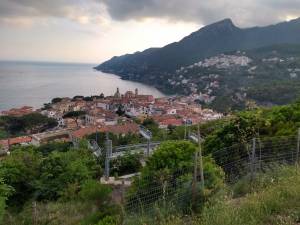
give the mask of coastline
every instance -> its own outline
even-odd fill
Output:
[[[13,62],[5,63],[1,61],[2,65],[0,69],[0,111],[22,106],[27,105],[37,108],[41,107],[55,97],[72,97],[78,95],[89,96],[94,95],[98,95],[103,92],[106,95],[112,95],[118,86],[122,92],[128,90],[140,89],[142,93],[148,94],[152,94],[156,97],[166,96],[166,95],[154,87],[140,82],[124,80],[121,75],[104,73],[98,70],[96,70],[89,64],[74,64],[32,63],[28,62],[24,63]]]

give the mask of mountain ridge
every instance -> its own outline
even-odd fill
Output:
[[[221,97],[226,95],[228,104],[234,109],[238,105],[244,107],[246,106],[246,101],[255,99],[258,102],[267,102],[267,104],[286,104],[295,99],[298,95],[294,95],[289,91],[286,98],[280,98],[283,100],[278,101],[273,97],[275,96],[279,97],[274,90],[267,87],[268,82],[276,82],[277,87],[283,90],[297,90],[300,80],[300,63],[300,53],[299,49],[300,41],[300,18],[287,22],[283,22],[273,25],[262,27],[240,28],[236,26],[230,19],[225,19],[204,27],[194,32],[177,42],[172,43],[161,48],[153,48],[147,49],[141,52],[115,57],[99,65],[96,69],[106,72],[117,74],[123,79],[133,80],[151,85],[168,94],[183,94],[185,95],[202,93],[204,96],[209,95],[215,97],[215,100],[209,103],[217,108]],[[207,61],[222,60],[231,63],[232,61],[247,60],[247,58],[253,61],[249,65],[229,68],[203,67],[199,67],[196,69],[186,69],[186,73],[178,72],[181,68],[189,68],[198,63]],[[213,82],[220,82],[220,87],[209,94],[203,89],[210,83],[205,83],[207,79]],[[285,49],[289,51],[296,49],[291,56],[296,60],[291,60],[286,56]],[[279,58],[285,61],[276,63],[272,63],[272,57]],[[214,74],[218,74],[220,78],[216,79],[204,78]],[[256,76],[250,71],[251,67],[258,67]],[[263,91],[273,93],[274,96],[268,96],[264,94]],[[295,78],[293,77],[295,72],[290,72],[290,68],[297,69]],[[241,53],[235,53],[227,55],[231,52],[245,52],[245,59]],[[259,53],[260,51],[267,56],[265,60]],[[242,95],[251,96],[251,99],[241,97]],[[279,53],[277,54],[272,54],[272,48]],[[255,85],[261,85],[259,92]],[[255,53],[252,59],[252,49]],[[283,46],[277,49],[278,44]],[[284,85],[280,85],[279,82],[284,82]],[[220,54],[225,54],[225,56],[220,56]],[[271,75],[276,73],[276,77]],[[270,48],[264,49],[269,46]]]
[[[225,19],[201,28],[180,40],[180,41],[171,43],[161,48],[150,48],[143,51],[114,57],[94,68],[106,72],[112,72],[117,74],[126,79],[135,79],[139,80],[144,75],[150,75],[154,72],[162,73],[167,72],[172,72],[182,66],[191,64],[201,59],[225,52],[240,49],[248,49],[260,47],[268,45],[287,43],[300,43],[300,18],[287,22],[283,22],[273,25],[263,27],[241,28],[235,26],[231,19]]]

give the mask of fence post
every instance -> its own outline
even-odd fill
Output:
[[[195,207],[196,205],[196,198],[197,192],[196,188],[198,176],[198,167],[199,165],[201,184],[201,188],[203,191],[204,187],[204,180],[203,165],[202,152],[201,143],[200,126],[198,123],[198,149],[195,153],[194,162],[193,183],[192,184],[192,203]]]
[[[299,158],[300,144],[300,127],[298,130],[297,140],[297,144],[296,159],[296,165],[300,164],[299,163]]]
[[[110,175],[110,161],[112,153],[112,141],[108,139],[108,135],[107,137],[106,144],[106,151],[105,166],[105,179],[108,180]]]
[[[202,189],[204,189],[204,178],[203,163],[202,151],[201,140],[200,130],[200,126],[198,123],[198,143],[199,151],[200,159],[199,166],[200,171],[201,185]]]
[[[253,180],[255,175],[255,158],[256,142],[256,138],[253,138],[252,141],[252,146],[251,161],[251,180]]]
[[[188,139],[187,138],[187,122],[185,119],[184,132],[184,140]]]
[[[151,156],[150,155],[150,139],[148,139],[147,142],[147,157]]]
[[[258,138],[259,152],[259,171],[261,174],[262,170],[262,153],[261,144],[261,140],[262,139]]]
[[[36,225],[37,223],[37,202],[34,200],[32,203],[32,213],[33,221],[33,225]]]
[[[198,151],[196,151],[194,157],[194,169],[193,174],[192,189],[192,206],[195,206],[196,200],[196,188],[198,173]]]

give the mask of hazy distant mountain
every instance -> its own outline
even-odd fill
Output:
[[[122,76],[123,78],[144,81],[148,83],[154,83],[147,80],[150,78],[154,79],[159,74],[166,72],[172,72],[183,66],[189,65],[202,59],[221,53],[239,49],[250,49],[269,45],[285,43],[300,43],[300,18],[298,19],[264,27],[257,27],[242,29],[235,26],[229,18],[222,21],[206,26],[177,42],[168,45],[162,48],[151,48],[144,51],[111,58],[113,59],[107,61],[96,67],[96,69],[106,72],[112,72]]]

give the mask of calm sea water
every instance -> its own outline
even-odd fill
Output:
[[[122,93],[128,90],[133,90],[138,87],[140,93],[147,94],[153,94],[156,98],[164,95],[156,89],[152,87],[135,82],[127,81],[121,79],[117,76],[112,74],[108,74],[93,70],[94,65],[86,64],[73,64],[51,63],[16,62],[0,62],[0,111],[14,107],[18,107],[26,105],[32,106],[36,108],[41,107],[45,103],[50,102],[51,99],[55,97],[72,97],[76,95],[82,95],[87,96],[94,95],[98,95],[103,92],[106,95],[111,95],[115,92],[117,87],[119,87]]]

